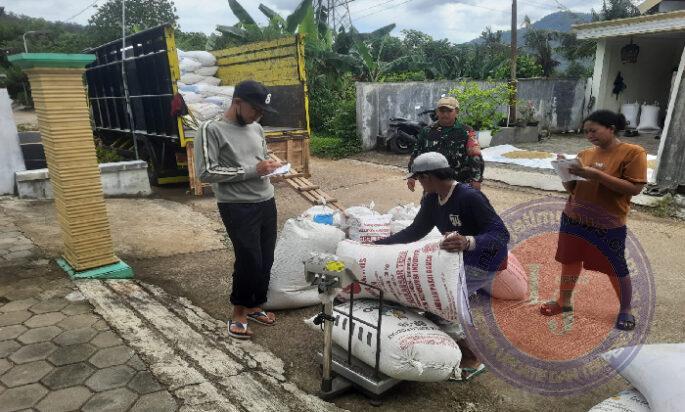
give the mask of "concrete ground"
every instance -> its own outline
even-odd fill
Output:
[[[228,301],[232,253],[224,248],[225,238],[213,197],[194,198],[187,195],[184,187],[159,190],[154,199],[111,199],[107,201],[117,253],[135,269],[137,280],[159,287],[140,285],[122,290],[114,285],[97,285],[89,293],[121,296],[129,301],[139,293],[150,296],[175,313],[187,312],[180,305],[196,305],[195,313],[205,313],[218,320],[225,320],[230,312]],[[404,382],[392,391],[378,410],[385,411],[424,409],[431,410],[513,411],[548,410],[551,401],[561,411],[582,411],[628,386],[619,376],[581,395],[562,398],[550,398],[534,394],[510,385],[491,372],[468,384]],[[681,272],[685,259],[673,246],[685,242],[685,224],[681,221],[659,218],[637,211],[630,214],[629,227],[637,236],[650,259],[656,280],[656,312],[648,342],[681,342],[685,340],[685,327],[682,317],[673,316],[685,310]],[[312,159],[312,180],[348,207],[374,201],[378,210],[386,210],[394,205],[418,201],[418,196],[407,191],[402,180],[403,171],[392,164],[406,166],[406,158],[380,153],[368,153],[353,159],[336,161]],[[321,335],[305,326],[301,320],[319,311],[313,308],[278,312],[278,323],[270,328],[255,326],[255,342],[281,359],[284,379],[310,393],[315,393],[319,385],[319,369],[314,355],[321,345]],[[0,204],[5,214],[21,234],[53,258],[59,249],[58,229],[49,203],[5,199]],[[487,181],[483,190],[499,212],[518,204],[561,194],[508,186],[494,181]],[[280,225],[309,207],[308,203],[282,183],[276,188]],[[338,407],[353,410],[372,409],[362,395],[348,394],[335,401]],[[204,339],[214,343],[226,341],[218,337],[220,323],[213,323],[214,330],[203,329]],[[36,275],[55,270],[53,263],[31,271]],[[191,323],[180,316],[174,325],[180,328]],[[146,346],[131,341],[131,345],[138,351]],[[110,322],[116,322],[117,316],[109,314]],[[134,310],[138,315],[145,310]]]

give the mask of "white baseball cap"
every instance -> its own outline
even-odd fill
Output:
[[[409,174],[404,178],[407,179],[414,178],[415,175],[421,173],[441,169],[450,168],[449,163],[445,156],[437,152],[427,152],[416,157],[413,162]]]

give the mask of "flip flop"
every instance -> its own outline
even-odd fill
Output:
[[[229,319],[228,326],[228,336],[238,339],[251,339],[252,335],[248,330],[248,326],[247,323],[235,322]],[[232,331],[231,328],[234,325],[241,329],[241,332],[236,332]]]
[[[572,312],[573,308],[569,306],[565,306],[563,307],[559,305],[557,301],[550,301],[545,303],[540,306],[540,313],[545,316],[553,316],[559,314],[563,312]]]
[[[467,382],[484,373],[487,372],[487,368],[485,364],[481,363],[478,367],[474,368],[469,367],[461,368],[462,376],[458,378],[452,378],[451,380],[459,383],[463,383]],[[463,375],[466,373],[466,376]]]
[[[615,327],[620,330],[627,331],[631,331],[635,329],[636,323],[635,318],[632,314],[628,313],[619,313],[616,323]]]
[[[248,319],[267,326],[273,326],[276,322],[274,318],[270,317],[265,311],[257,311],[259,312],[254,312],[246,315]],[[260,318],[264,318],[269,319],[269,321],[265,321]]]

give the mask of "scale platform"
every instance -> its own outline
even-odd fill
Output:
[[[401,381],[390,377],[380,372],[377,380],[374,376],[374,368],[353,357],[349,366],[347,362],[347,352],[343,349],[336,345],[333,345],[332,352],[332,369],[335,374],[344,379],[373,398],[377,398],[387,391],[401,382]],[[323,359],[322,353],[318,351],[317,356],[321,363]]]

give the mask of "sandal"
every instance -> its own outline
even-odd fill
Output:
[[[252,337],[252,333],[249,332],[247,323],[235,322],[231,320],[228,323],[228,336],[238,339],[249,339]],[[230,330],[234,326],[236,326],[241,330],[238,332]]]
[[[561,306],[555,301],[550,301],[545,303],[540,306],[540,313],[545,316],[553,316],[561,313],[572,312],[573,308],[570,306]]]
[[[268,313],[264,311],[257,311],[259,312],[254,312],[246,315],[248,319],[267,326],[272,326],[276,323],[274,314],[270,312]]]
[[[462,383],[467,382],[484,373],[488,371],[485,364],[482,363],[475,368],[467,367],[461,368],[461,376],[454,378],[449,379],[454,381]]]
[[[635,329],[636,323],[635,318],[632,314],[628,313],[619,313],[616,323],[615,327],[620,330],[627,331],[631,331]]]

